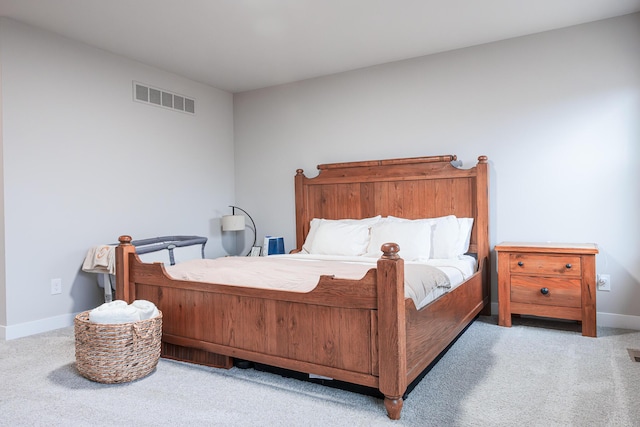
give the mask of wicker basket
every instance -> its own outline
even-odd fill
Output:
[[[162,324],[162,313],[151,319],[121,324],[101,324],[89,322],[89,311],[77,315],[74,321],[76,366],[81,375],[91,380],[102,383],[120,383],[132,381],[143,377],[152,372],[157,365],[161,350]]]

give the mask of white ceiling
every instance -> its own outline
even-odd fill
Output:
[[[285,83],[539,32],[640,11],[640,0],[0,0],[0,14],[178,74],[233,93]]]

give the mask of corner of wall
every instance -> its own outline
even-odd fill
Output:
[[[0,17],[0,339],[6,339],[5,327],[7,323],[7,310],[5,262],[4,214],[4,149],[3,138],[4,134],[3,129],[3,95],[2,88],[3,84],[2,71],[2,64],[3,46],[2,41],[4,38],[2,35],[5,18]]]

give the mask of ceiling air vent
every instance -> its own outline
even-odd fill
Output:
[[[141,102],[157,106],[190,114],[195,114],[195,100],[166,90],[153,87],[149,85],[133,81],[133,93],[134,101]]]

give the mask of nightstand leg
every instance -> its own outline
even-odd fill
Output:
[[[498,325],[506,327],[511,327],[512,325],[510,302],[511,298],[510,289],[509,255],[504,253],[498,253],[498,313]]]
[[[596,301],[596,283],[595,260],[595,256],[582,256],[583,279],[581,296],[582,314],[582,336],[597,337],[597,324]]]
[[[501,326],[506,327],[510,327],[512,326],[512,322],[511,315],[509,314],[503,314],[500,310],[499,314],[498,325]]]

